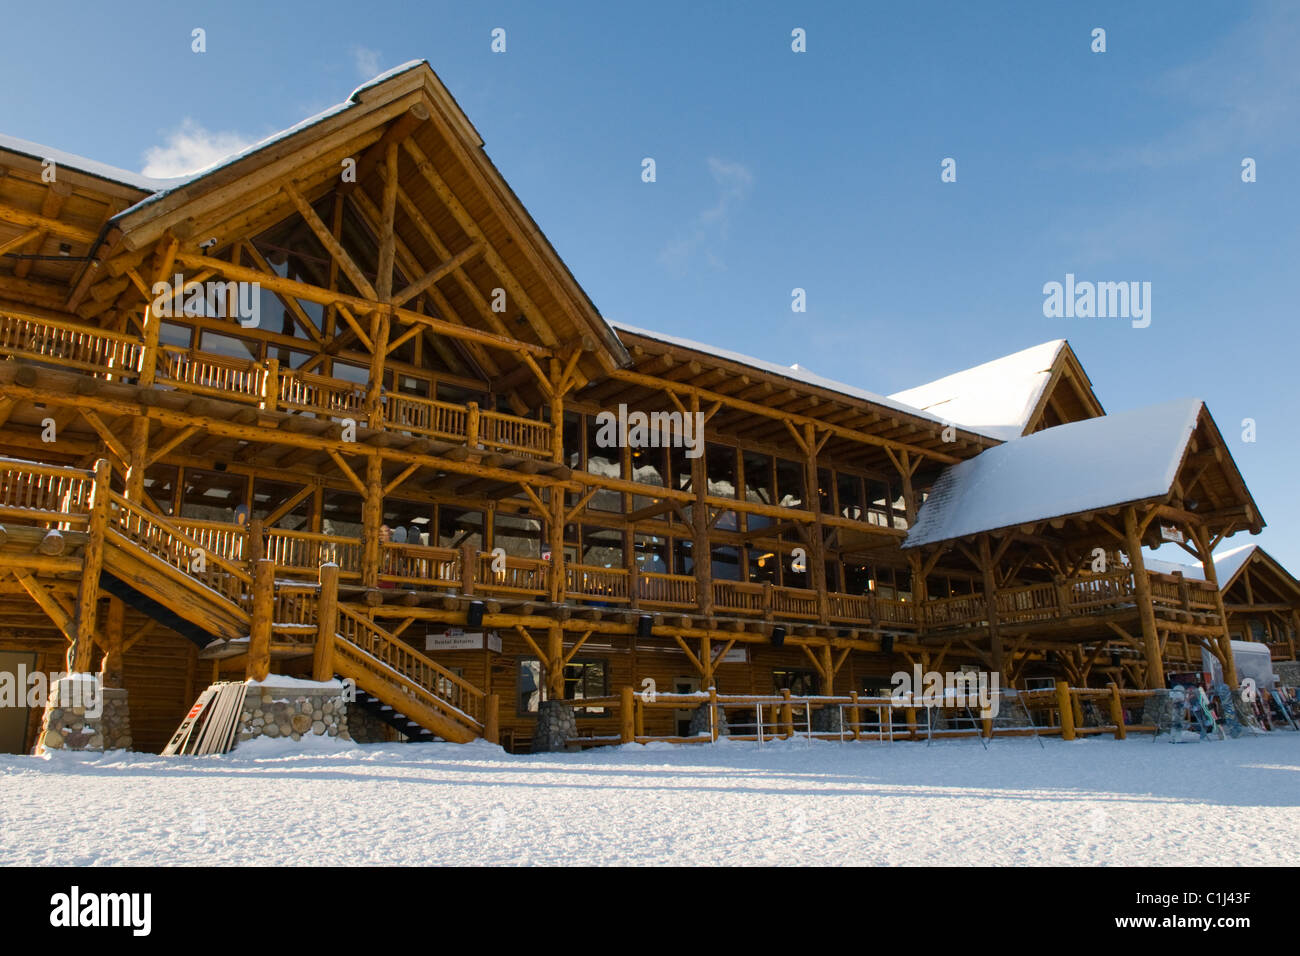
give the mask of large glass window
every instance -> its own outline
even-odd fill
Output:
[[[754,504],[773,505],[773,459],[769,456],[745,450],[742,460],[745,489],[745,500]],[[745,517],[747,530],[756,530],[768,527],[774,523],[774,519],[769,516],[749,514]]]
[[[543,526],[540,520],[526,516],[497,512],[495,516],[493,545],[504,549],[509,556],[537,559],[541,556]]]
[[[564,696],[566,700],[581,700],[605,697],[609,692],[608,670],[607,661],[596,659],[580,659],[564,665]],[[607,708],[600,706],[595,707],[575,707],[575,712],[580,716],[594,716],[608,714]]]
[[[622,449],[616,444],[610,447],[601,447],[597,440],[601,430],[597,425],[595,416],[589,416],[587,420],[586,439],[586,471],[590,474],[616,479],[622,477],[621,461]],[[618,492],[602,490],[596,493],[591,500],[589,507],[595,510],[622,511],[622,495]],[[604,438],[609,439],[608,428],[606,428]]]
[[[484,517],[482,512],[445,505],[439,505],[437,509],[437,526],[438,546],[446,548],[458,548],[467,544],[477,550],[482,550],[484,546],[483,532],[484,528]]]
[[[248,489],[248,480],[245,476],[222,472],[185,469],[182,493],[181,517],[230,523],[236,522],[235,510],[245,503]]]
[[[797,508],[804,508],[804,487],[805,467],[802,463],[781,459],[776,459],[776,477],[778,502],[782,507]]]

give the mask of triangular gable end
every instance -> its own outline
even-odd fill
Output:
[[[100,267],[75,302],[81,315],[110,325],[143,302],[134,274],[151,284],[156,271],[222,279],[269,284],[273,294],[334,312],[365,343],[375,300],[393,305],[393,338],[424,335],[445,365],[467,359],[482,378],[522,407],[541,404],[549,389],[540,379],[562,380],[569,389],[627,362],[626,352],[482,150],[482,140],[427,63],[416,63],[365,86],[347,102],[119,215]],[[279,232],[316,251],[337,295],[325,296],[299,288],[269,260],[265,237]],[[384,255],[393,257],[391,289],[378,262]],[[390,223],[393,242],[385,250]]]

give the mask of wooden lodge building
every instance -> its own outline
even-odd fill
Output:
[[[661,691],[799,695],[881,691],[896,670],[996,669],[1006,687],[1058,676],[1077,686],[1157,688],[1208,650],[1223,659],[1235,614],[1258,609],[1267,629],[1236,628],[1294,658],[1300,588],[1261,550],[1240,597],[1219,590],[1213,550],[1234,532],[1258,533],[1265,524],[1208,409],[1194,400],[1106,416],[1073,349],[1058,341],[890,397],[723,350],[606,322],[488,158],[476,130],[426,63],[410,64],[375,79],[338,106],[189,179],[161,182],[0,137],[0,669],[94,672],[128,693],[135,749],[158,751],[209,682],[281,675],[352,678],[361,693],[437,737],[527,746],[543,700],[604,698],[652,680]],[[704,421],[697,448],[609,446],[599,416],[620,409]],[[1171,540],[1196,559],[1199,576],[1146,566],[1143,547]],[[647,716],[646,734],[677,735],[691,714],[662,709]],[[2,749],[30,750],[42,716],[30,711]],[[578,733],[607,733],[608,708],[577,709]]]

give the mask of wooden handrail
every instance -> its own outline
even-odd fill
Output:
[[[451,706],[482,726],[482,704],[486,695],[480,689],[408,645],[399,641],[391,634],[368,619],[344,605],[338,605],[339,637],[361,650],[403,677],[443,709]],[[460,701],[448,700],[437,693],[437,686],[440,681],[453,685],[460,691]],[[472,702],[470,707],[463,706],[466,701]]]
[[[115,492],[109,492],[110,502],[122,513],[131,514],[146,523],[164,531],[179,542],[204,553],[206,560],[210,561],[247,586],[251,591],[252,577],[246,569],[231,561],[206,549],[202,543],[187,534],[178,527],[160,516],[145,510]],[[121,533],[122,523],[120,516],[114,518],[112,526]],[[188,562],[185,567],[177,569],[188,572]]]

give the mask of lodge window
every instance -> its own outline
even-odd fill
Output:
[[[818,499],[820,511],[824,514],[834,514],[832,473],[829,469],[817,468]]]
[[[436,523],[439,547],[455,549],[467,544],[477,550],[482,550],[484,546],[483,532],[484,528],[484,517],[482,512],[469,510],[446,505],[438,505],[437,510]]]
[[[590,566],[606,568],[624,568],[623,534],[620,530],[585,526],[582,529],[582,564]]]
[[[578,659],[564,666],[564,700],[582,700],[608,696],[609,690],[608,662],[601,659]],[[539,660],[535,658],[524,658],[519,661],[516,690],[517,714],[521,716],[537,715],[541,701],[547,700],[544,685],[544,671]],[[580,716],[601,716],[609,714],[606,707],[576,707],[575,712]]]
[[[746,450],[742,455],[743,476],[745,488],[745,501],[770,506],[773,502],[773,458]],[[772,517],[755,514],[746,514],[746,530],[756,530],[771,526],[775,522]]]
[[[879,526],[888,527],[891,523],[889,504],[889,493],[887,483],[874,480],[868,480],[867,484],[868,502],[868,509],[867,518],[868,522]]]
[[[749,558],[748,563],[749,569],[748,578],[751,583],[764,583],[779,584],[779,569],[783,562],[781,554],[762,548],[749,549]]]
[[[621,458],[622,449],[618,447],[603,448],[598,444],[597,439],[600,430],[596,423],[595,416],[588,416],[586,422],[585,470],[590,474],[610,478],[622,478]],[[595,494],[589,504],[592,510],[622,511],[622,493],[602,489]]]
[[[844,517],[856,520],[863,519],[863,503],[862,480],[858,476],[837,472],[837,487],[839,514]]]
[[[493,539],[493,547],[503,547],[507,555],[533,559],[540,558],[541,550],[542,524],[540,520],[512,514],[497,512],[494,520]]]
[[[805,467],[800,463],[783,459],[776,459],[776,474],[777,492],[779,503],[782,507],[800,508],[804,507],[804,487]]]
[[[243,475],[194,469],[185,469],[182,491],[181,516],[185,518],[232,523],[236,521],[235,510],[245,504],[248,488],[248,479]]]
[[[170,515],[174,514],[178,470],[177,466],[161,465],[149,466],[145,473],[144,486],[145,493],[155,502],[165,515]]]
[[[790,668],[792,669],[774,669],[772,672],[774,693],[780,694],[784,689],[789,689],[793,697],[809,696],[818,694],[818,680],[815,672],[810,669]]]
[[[255,477],[253,484],[252,513],[254,518],[264,519],[278,510],[295,496],[303,491],[303,486]],[[311,517],[312,495],[308,494],[275,522],[275,526],[288,530],[298,530],[306,527]]]
[[[664,487],[667,483],[666,448],[636,448],[630,450],[630,456],[632,480],[642,484]],[[636,495],[632,496],[632,509],[637,510],[654,504],[654,499],[645,496]],[[667,513],[660,513],[654,520],[667,521]]]
[[[707,493],[714,496],[730,498],[737,498],[737,449],[731,446],[710,443],[706,445],[706,461]],[[726,510],[716,521],[714,527],[718,530],[736,530],[738,526],[736,512]]]
[[[360,539],[362,531],[362,499],[356,493],[327,490],[323,496],[321,530],[323,534]]]
[[[200,350],[216,355],[245,360],[261,360],[261,341],[253,339],[246,339],[203,329],[200,333]]]
[[[608,696],[608,669],[606,661],[598,659],[580,659],[564,665],[564,695],[566,700],[581,700]],[[595,707],[576,707],[575,711],[580,716],[602,716],[608,714],[608,709],[602,706]]]
[[[543,681],[540,661],[535,658],[524,658],[519,661],[516,688],[517,714],[523,716],[537,713],[543,697]]]
[[[734,547],[724,546],[714,546],[712,550],[712,576],[714,580],[740,581],[740,550]]]
[[[670,551],[668,539],[650,535],[638,534],[633,537],[638,571],[645,573],[669,573],[669,563]]]

